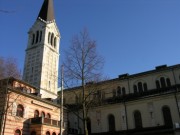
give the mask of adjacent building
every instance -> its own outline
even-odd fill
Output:
[[[117,135],[153,135],[170,135],[179,134],[180,122],[180,65],[176,65],[170,66],[163,65],[157,67],[153,70],[148,71],[131,75],[127,74],[119,75],[118,78],[108,80],[96,83],[91,82],[86,85],[86,93],[87,97],[86,104],[88,112],[87,123],[88,130],[90,134],[98,135],[108,135],[112,134]],[[64,101],[66,105],[69,109],[68,119],[69,123],[69,133],[73,134],[77,134],[78,132],[82,132],[83,127],[81,105],[82,101],[82,91],[81,87],[75,87],[64,91]]]

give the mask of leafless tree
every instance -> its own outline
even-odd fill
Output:
[[[11,57],[12,58],[6,58],[0,57],[0,79],[8,77],[11,77],[9,76],[19,79],[21,78],[21,74],[19,69],[17,63],[16,59]]]
[[[75,86],[80,85],[82,89],[82,102],[83,114],[84,134],[88,135],[87,124],[87,100],[89,99],[90,93],[86,84],[89,82],[96,82],[101,78],[102,74],[102,68],[104,63],[104,59],[98,54],[97,50],[97,46],[95,41],[90,39],[87,29],[83,29],[80,33],[72,38],[71,45],[67,51],[65,53],[64,69],[65,79],[71,81],[71,86]]]

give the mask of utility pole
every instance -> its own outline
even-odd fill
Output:
[[[60,113],[61,111],[60,116],[60,135],[63,135],[63,129],[62,131],[63,127],[63,94],[64,84],[63,80],[64,82],[64,68],[62,64],[61,69],[61,108]]]

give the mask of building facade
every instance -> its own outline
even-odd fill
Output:
[[[56,135],[60,134],[60,105],[55,103],[49,98],[41,98],[37,91],[37,88],[34,87],[20,80],[18,80],[14,78],[8,78],[0,81],[0,101],[1,123],[1,127],[0,127],[2,135]],[[65,122],[67,118],[65,114],[64,117]],[[63,130],[65,135],[65,126],[64,126]]]
[[[157,67],[153,70],[132,75],[125,74],[121,75],[117,78],[109,80],[96,83],[91,83],[86,85],[86,95],[90,95],[86,105],[88,109],[87,122],[88,132],[91,134],[107,135],[111,134],[124,135],[137,135],[141,134],[145,135],[149,135],[153,134],[158,135],[160,134],[165,135],[170,135],[179,134],[180,120],[180,65],[176,65],[167,67],[166,65],[162,65]],[[82,111],[80,105],[83,102],[81,93],[83,92],[80,86],[75,88],[64,90],[64,101],[69,110],[68,118],[69,122],[69,133],[74,134],[78,132],[82,132],[83,126],[82,119]]]

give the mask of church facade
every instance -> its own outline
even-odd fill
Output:
[[[179,134],[180,124],[180,65],[176,65],[170,66],[163,65],[157,67],[153,70],[148,71],[131,75],[127,74],[119,75],[118,78],[108,80],[96,83],[90,83],[85,86],[87,91],[85,95],[88,95],[88,100],[86,100],[87,112],[87,125],[89,133],[95,135],[111,135],[109,134],[118,135],[153,135],[175,135]],[[82,115],[81,107],[78,105],[82,103],[82,87],[77,87],[65,90],[64,95],[65,99],[64,100],[65,105],[69,110],[68,120],[69,122],[69,133],[75,134],[83,129],[83,124],[81,119]]]
[[[1,135],[60,135],[62,130],[63,135],[83,135],[82,109],[82,87],[76,87],[64,90],[64,108],[59,103],[60,99],[58,95],[58,70],[59,64],[60,32],[56,24],[54,15],[53,0],[44,0],[44,1],[37,18],[35,22],[28,32],[28,41],[25,59],[23,77],[23,81],[12,77],[0,80],[0,131]],[[171,66],[161,65],[152,70],[131,75],[127,74],[120,75],[116,78],[95,83],[95,82],[87,83],[85,87],[86,89],[85,94],[88,95],[87,101],[87,126],[89,134],[96,135],[176,135],[180,135],[180,65],[175,65]],[[63,114],[61,115],[62,109],[63,108]],[[63,117],[63,123],[61,124]]]

